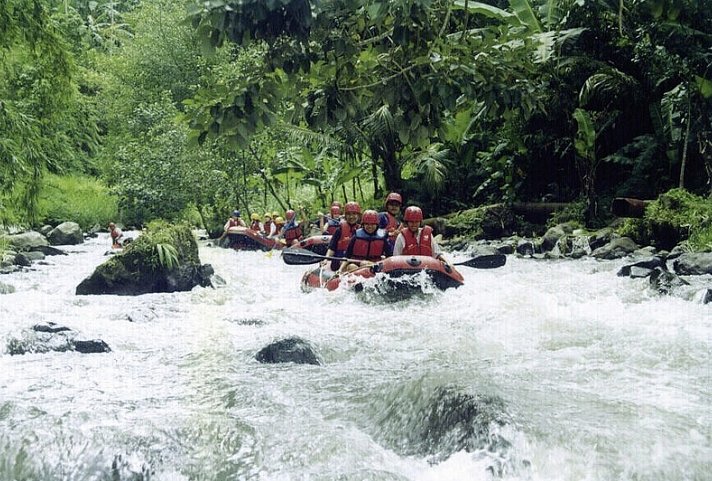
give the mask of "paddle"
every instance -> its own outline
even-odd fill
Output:
[[[282,257],[285,263],[289,265],[301,265],[314,264],[322,260],[336,260],[340,261],[347,260],[352,263],[358,263],[363,261],[351,260],[338,257],[320,255],[304,249],[296,248],[287,248],[282,251]],[[494,254],[490,255],[482,255],[463,262],[452,264],[456,266],[462,265],[474,268],[487,269],[501,267],[506,263],[506,256],[502,254]]]
[[[342,258],[340,257],[320,255],[304,249],[294,247],[290,248],[286,248],[282,250],[282,257],[285,263],[289,265],[301,265],[314,264],[319,262],[322,260],[333,260],[342,261],[346,260],[352,263],[361,263],[362,261]]]
[[[457,266],[463,265],[468,267],[482,269],[488,269],[502,267],[506,262],[506,256],[503,254],[492,254],[490,255],[482,255],[469,259],[469,260],[452,264],[452,265]]]

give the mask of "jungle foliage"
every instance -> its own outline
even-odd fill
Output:
[[[496,203],[522,201],[577,202],[587,225],[600,224],[610,198],[621,195],[651,199],[675,187],[706,198],[712,189],[712,0],[515,0],[482,2],[459,0],[203,0],[7,0],[0,5],[0,222],[40,223],[45,215],[37,204],[47,173],[100,177],[118,200],[119,219],[136,226],[157,218],[175,220],[196,211],[206,228],[218,226],[236,205],[248,213],[307,205],[315,210],[335,200],[357,200],[378,207],[387,191],[395,190],[433,215]]]

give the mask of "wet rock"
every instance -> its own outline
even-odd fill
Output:
[[[24,256],[32,262],[37,261],[43,260],[45,259],[45,255],[41,252],[35,251],[31,251],[23,253]]]
[[[640,247],[631,239],[627,237],[614,238],[610,243],[598,248],[592,252],[591,256],[596,258],[609,260],[621,258],[631,254]]]
[[[589,239],[589,246],[592,252],[593,251],[611,242],[615,236],[613,228],[605,228],[599,230],[592,235]]]
[[[674,290],[684,286],[689,285],[689,283],[675,274],[668,271],[660,267],[656,267],[652,272],[649,279],[651,287],[661,294],[670,294]]]
[[[150,308],[148,309],[144,309],[133,311],[127,314],[126,318],[129,322],[142,323],[147,323],[153,321],[158,317],[156,313]]]
[[[660,257],[655,256],[643,259],[635,263],[624,266],[618,271],[617,275],[620,277],[633,277],[635,278],[646,277],[652,273],[652,270],[658,267],[665,269],[665,259]]]
[[[680,255],[673,263],[673,268],[676,273],[680,275],[697,275],[712,274],[712,252],[701,252],[697,253],[685,253]]]
[[[84,242],[83,234],[79,224],[72,222],[63,222],[53,229],[46,237],[51,245],[76,245]]]
[[[52,225],[50,225],[46,224],[48,225],[44,225],[39,229],[39,233],[46,237],[54,228]]]
[[[44,246],[48,245],[47,239],[39,233],[34,231],[30,231],[19,234],[11,235],[6,237],[12,247],[17,251],[28,251],[35,247]]]
[[[533,256],[536,251],[534,244],[531,240],[527,239],[523,239],[518,242],[516,248],[516,252],[523,256]]]
[[[0,295],[5,294],[10,294],[15,292],[15,288],[13,285],[7,284],[0,282]]]
[[[25,253],[21,252],[15,255],[14,264],[18,266],[29,267],[31,264],[31,260]]]
[[[542,252],[551,251],[562,237],[573,232],[573,228],[567,224],[560,224],[547,230],[541,240],[541,248]]]
[[[260,350],[255,356],[257,361],[261,363],[285,363],[290,362],[298,364],[305,364],[320,365],[321,363],[311,345],[305,340],[298,337],[290,337],[272,343]]]
[[[31,252],[42,252],[45,256],[64,255],[69,255],[61,249],[47,245],[48,246],[37,246],[30,249]]]
[[[191,230],[186,226],[177,225],[166,227],[154,237],[149,233],[143,234],[120,254],[114,256],[96,268],[92,275],[82,281],[76,288],[76,295],[110,294],[117,295],[138,295],[150,293],[188,291],[199,285],[205,287],[211,286],[210,276],[215,273],[211,265],[199,263],[198,248]],[[168,266],[158,260],[158,247],[165,249],[172,247],[171,257],[175,264]]]
[[[20,336],[15,338],[9,338],[6,349],[9,355],[22,355],[30,353],[64,352],[73,351],[84,353],[102,353],[111,351],[108,345],[103,341],[98,339],[90,340],[77,340],[78,333],[67,327],[59,325],[53,322],[38,324],[29,329],[23,330]]]
[[[97,339],[92,340],[79,340],[73,341],[72,346],[75,351],[82,353],[104,353],[111,352],[111,350],[107,344],[103,340]]]
[[[53,322],[49,321],[49,322],[42,324],[35,324],[32,328],[35,332],[58,333],[58,332],[71,331],[71,329],[65,326],[59,325]]]

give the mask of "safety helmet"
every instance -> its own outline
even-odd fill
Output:
[[[361,213],[361,209],[360,205],[356,202],[351,201],[353,202],[347,202],[345,205],[345,214],[354,213],[359,214]]]
[[[277,216],[275,219],[275,223],[278,224],[284,224],[284,220],[281,216]]]
[[[293,219],[295,216],[295,211],[290,209],[286,211],[285,216],[288,221]]]
[[[338,201],[334,201],[331,203],[331,207],[335,207],[334,206],[341,208],[341,203]]]
[[[254,222],[254,220],[258,220],[260,219],[259,214],[255,213],[253,213],[251,214],[251,218]]]
[[[390,202],[397,202],[401,205],[403,203],[401,195],[397,193],[393,192],[389,193],[386,199],[386,205]]]
[[[273,211],[272,216],[274,218],[278,217],[279,215],[280,214],[276,211]]]
[[[115,223],[113,222],[111,222],[107,225],[111,228],[114,228],[115,227]]]
[[[264,214],[264,218],[268,218],[270,219],[272,218],[272,214],[268,212]]]
[[[364,211],[361,219],[361,223],[364,224],[378,224],[379,222],[378,217],[378,213],[374,210],[370,210],[370,209]]]
[[[423,212],[419,207],[415,206],[409,206],[405,211],[404,216],[404,220],[407,222],[411,221],[416,222],[421,222],[423,219]]]
[[[235,210],[232,212],[232,216],[235,217],[240,217],[241,214],[239,210]]]
[[[341,211],[340,206],[338,206],[332,205],[330,209],[330,213],[332,217],[335,217],[339,216]]]

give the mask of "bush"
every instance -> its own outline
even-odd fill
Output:
[[[48,173],[39,200],[39,217],[42,223],[48,223],[54,225],[67,221],[77,222],[85,231],[97,224],[104,225],[113,220],[118,220],[118,209],[116,199],[109,195],[109,189],[96,179],[77,175],[59,176]]]
[[[682,241],[691,251],[699,251],[712,250],[712,199],[706,199],[693,194],[683,189],[676,188],[665,193],[646,207],[645,214],[642,219],[628,219],[619,230],[619,234],[630,237],[640,244],[653,244],[660,248],[670,249]]]

